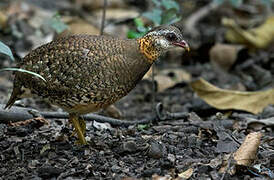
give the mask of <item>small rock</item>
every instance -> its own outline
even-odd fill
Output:
[[[0,124],[0,137],[3,137],[7,127],[8,126],[4,124]]]
[[[135,152],[138,148],[135,142],[133,141],[129,141],[122,144],[124,145],[122,147],[125,152]]]
[[[36,168],[39,163],[39,161],[37,160],[31,160],[28,164],[28,168],[32,169]]]
[[[122,168],[117,165],[113,165],[111,168],[112,172],[117,173],[121,170],[121,169]]]
[[[170,162],[174,163],[176,159],[175,156],[176,155],[170,154],[169,153],[167,158]]]
[[[44,178],[48,178],[57,177],[63,170],[59,168],[48,165],[45,166],[41,167],[40,167],[37,172],[38,172],[38,176]]]
[[[160,144],[156,142],[151,142],[150,147],[148,152],[148,156],[155,159],[159,159],[163,157],[163,146]]]
[[[148,177],[150,177],[154,174],[160,174],[161,173],[161,169],[159,168],[154,168],[152,169],[148,169],[143,171],[143,176]]]
[[[18,127],[9,127],[7,133],[9,135],[15,135],[20,137],[24,137],[32,133],[34,131],[30,129],[25,126],[20,126]]]
[[[102,123],[95,121],[93,123],[93,127],[99,130],[112,130],[113,129],[109,123]]]

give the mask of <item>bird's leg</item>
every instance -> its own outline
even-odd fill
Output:
[[[78,119],[80,127],[82,131],[83,135],[85,135],[86,131],[86,124],[84,119],[82,118],[84,117],[79,117]]]
[[[86,124],[83,118],[81,117],[77,118],[77,119],[79,123],[80,128],[84,136],[85,136],[86,130]],[[75,129],[71,135],[72,136],[73,136],[77,133]]]
[[[87,143],[84,136],[83,129],[83,124],[82,126],[80,121],[79,123],[79,116],[78,116],[75,114],[69,114],[69,120],[73,125],[75,129],[76,134],[77,133],[79,141],[78,140],[79,144],[87,144]]]

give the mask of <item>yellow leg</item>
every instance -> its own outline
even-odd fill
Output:
[[[78,118],[78,119],[80,127],[84,136],[85,136],[86,130],[86,125],[85,120],[81,117]]]
[[[85,131],[85,129],[83,133],[83,125],[80,120],[80,124],[79,122],[79,116],[78,116],[74,114],[70,114],[69,117],[70,122],[72,123],[78,136],[79,141],[77,142],[80,144],[87,144],[87,143],[84,136]],[[85,123],[84,124],[85,126]]]
[[[77,119],[79,123],[79,125],[83,135],[85,136],[86,130],[86,124],[83,118],[80,117],[78,118]],[[72,136],[73,136],[77,133],[75,129],[71,135]],[[72,123],[71,121],[70,123]]]

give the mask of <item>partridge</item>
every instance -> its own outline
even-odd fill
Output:
[[[112,104],[126,95],[135,87],[158,57],[168,50],[176,47],[180,47],[189,50],[188,44],[184,41],[180,28],[176,24],[167,26],[160,26],[151,30],[142,37],[138,39],[120,39],[108,36],[82,35],[74,35],[60,38],[39,47],[33,50],[23,58],[22,62],[18,66],[19,68],[34,72],[42,76],[46,81],[36,76],[23,72],[15,72],[14,85],[11,96],[5,108],[9,108],[14,104],[16,100],[37,95],[60,107],[65,111],[69,113],[69,120],[73,125],[78,136],[79,144],[86,144],[85,135],[85,128],[79,119],[80,115],[96,111]]]

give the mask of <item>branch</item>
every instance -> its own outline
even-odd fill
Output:
[[[104,0],[104,2],[103,11],[101,24],[100,35],[103,35],[105,23],[106,10],[107,6],[107,0]]]
[[[138,124],[146,124],[154,122],[170,120],[182,119],[186,119],[188,117],[188,113],[183,112],[181,113],[173,113],[165,112],[164,113],[162,104],[158,103],[156,106],[156,115],[153,115],[149,118],[144,119],[135,121],[123,120],[107,117],[95,114],[91,114],[83,115],[82,117],[87,121],[92,121],[94,120],[98,122],[104,123],[106,122],[112,125],[117,126],[128,126]],[[68,119],[68,113],[62,112],[40,112],[34,109],[19,107],[14,106],[10,109],[6,110],[3,109],[4,105],[0,104],[0,123],[3,123],[8,124],[11,122],[15,122],[22,121],[36,117],[41,116],[47,119]]]

